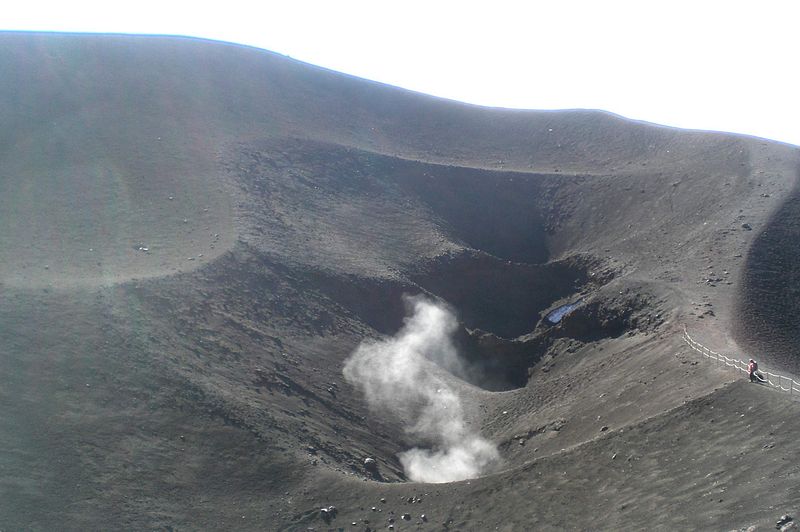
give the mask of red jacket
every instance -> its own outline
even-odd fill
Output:
[[[751,375],[752,374],[758,369],[758,364],[754,361],[748,364],[748,371]]]

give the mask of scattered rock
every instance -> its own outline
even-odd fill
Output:
[[[780,530],[784,530],[784,526],[790,523],[793,523],[793,517],[787,514],[783,514],[776,523],[775,528]]]
[[[406,513],[402,515],[402,519],[408,521],[412,520],[411,519],[411,515],[408,513]]]
[[[745,223],[741,224],[741,226],[742,228],[748,231],[752,230],[752,228],[749,223]]]
[[[364,469],[367,471],[372,472],[376,472],[378,469],[378,465],[375,459],[369,457],[364,460]]]
[[[600,430],[602,432],[604,432],[610,429],[609,428],[608,426],[602,426]]]
[[[333,517],[331,513],[329,512],[328,508],[321,508],[320,511],[320,517],[327,523],[329,523]]]

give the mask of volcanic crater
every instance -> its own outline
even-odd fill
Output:
[[[795,245],[800,152],[794,147],[743,136],[667,128],[590,110],[522,111],[484,108],[447,101],[331,72],[257,49],[184,38],[20,33],[0,33],[0,154],[0,445],[1,524],[14,529],[366,529],[503,530],[685,528],[728,529],[771,524],[779,514],[796,512],[797,403],[704,360],[681,340],[684,327],[703,343],[740,359],[756,351],[765,367],[796,374]],[[436,452],[447,441],[416,430],[407,416],[437,402],[422,395],[397,398],[396,408],[370,406],[363,384],[346,379],[343,370],[361,348],[395,349],[415,321],[411,301],[424,301],[454,316],[453,334],[385,387],[417,378],[458,403],[458,437],[484,439],[499,455],[485,469],[454,483],[411,482],[404,458],[413,447]],[[545,317],[567,303],[577,305],[554,324]],[[453,348],[458,364],[435,358]],[[752,492],[769,502],[754,507]]]

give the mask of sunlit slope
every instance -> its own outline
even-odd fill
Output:
[[[0,281],[19,286],[49,286],[101,284],[180,271],[217,255],[227,247],[233,235],[230,194],[219,180],[214,165],[214,144],[200,108],[183,101],[188,92],[146,96],[147,71],[121,57],[117,62],[50,41],[51,46],[16,46],[19,37],[4,35],[0,59],[0,114],[3,126],[0,143]],[[139,87],[124,76],[138,73]]]
[[[235,239],[231,197],[218,156],[238,151],[240,143],[271,137],[309,138],[407,158],[457,165],[551,173],[632,174],[655,180],[698,165],[706,154],[715,154],[715,173],[740,172],[748,157],[737,140],[628,122],[609,114],[583,111],[545,112],[487,109],[446,101],[338,74],[259,50],[192,39],[5,33],[0,34],[0,221],[0,280],[20,286],[98,284],[183,271],[216,256]]]

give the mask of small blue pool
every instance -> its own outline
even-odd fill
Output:
[[[576,301],[559,307],[551,311],[545,318],[549,323],[553,325],[557,324],[561,321],[563,317],[570,313],[573,310],[580,304],[582,300],[580,299]]]

